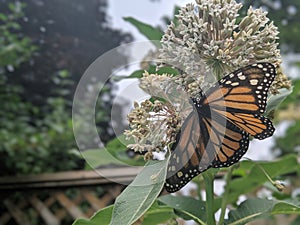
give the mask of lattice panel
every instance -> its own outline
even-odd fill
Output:
[[[123,187],[119,185],[110,185],[105,187],[105,189],[101,189],[93,187],[86,188],[80,187],[67,189],[63,191],[52,190],[44,191],[46,190],[31,192],[26,191],[22,192],[14,192],[4,197],[3,203],[0,209],[0,225],[52,225],[71,224],[76,218],[83,217],[89,218],[98,210],[112,203],[119,194]]]

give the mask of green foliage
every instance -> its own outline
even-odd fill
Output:
[[[253,221],[255,219],[263,217],[270,213],[273,206],[274,206],[274,202],[272,200],[262,199],[248,199],[240,204],[237,208],[238,209],[230,211],[228,217],[229,217],[226,221],[225,219],[225,224],[240,225]]]
[[[213,204],[212,213],[229,204],[233,207],[229,210],[229,218],[224,220],[224,224],[231,225],[243,224],[261,218],[267,218],[272,219],[272,215],[281,214],[296,214],[300,213],[300,199],[294,197],[290,194],[285,194],[284,199],[276,199],[276,195],[273,195],[273,199],[257,198],[252,197],[242,203],[238,203],[238,197],[248,195],[253,195],[255,191],[263,186],[271,191],[280,193],[272,186],[264,185],[270,181],[266,174],[273,179],[279,178],[290,179],[294,179],[294,177],[288,177],[286,174],[300,173],[300,168],[296,156],[290,155],[278,160],[275,162],[263,162],[259,163],[250,161],[242,161],[240,167],[232,172],[233,177],[240,176],[237,178],[233,178],[227,181],[226,185],[229,191],[222,194],[216,198],[212,198]],[[147,217],[153,214],[153,203],[155,206],[155,211],[160,213],[160,218],[166,220],[176,217],[180,217],[187,220],[193,220],[199,224],[207,224],[207,202],[190,197],[182,196],[165,195],[155,199],[161,190],[163,183],[165,174],[164,169],[166,166],[165,162],[158,162],[145,167],[142,173],[140,173],[135,181],[129,186],[125,190],[117,199],[113,211],[110,223],[106,224],[131,224],[143,215],[141,224],[156,224],[154,223],[148,223]],[[148,185],[153,176],[157,179],[157,183]],[[81,225],[81,219],[74,222],[74,225]],[[85,224],[93,224],[95,216],[90,222]],[[232,170],[225,169],[229,174]],[[97,221],[100,221],[102,217],[100,215]],[[174,209],[174,214],[169,210]],[[215,174],[209,171],[207,173]],[[102,210],[97,213],[103,213]],[[203,184],[203,180],[199,183]]]
[[[300,203],[299,199],[291,199],[293,200],[284,201],[280,201],[276,202],[276,203],[272,209],[272,214],[300,214]]]
[[[129,35],[123,35],[116,31],[105,28],[105,32],[101,33],[101,41],[107,39],[108,45],[99,45],[99,30],[90,29],[86,32],[77,32],[86,37],[81,36],[73,39],[74,33],[68,29],[63,29],[61,21],[66,14],[60,14],[56,17],[50,13],[38,13],[42,10],[35,10],[37,5],[29,2],[25,4],[20,1],[13,3],[4,0],[0,5],[0,86],[1,90],[0,95],[1,108],[0,113],[0,175],[7,175],[50,172],[65,170],[82,169],[84,164],[74,139],[71,115],[72,102],[71,97],[75,89],[76,82],[81,74],[75,68],[79,68],[82,73],[88,64],[82,65],[82,58],[90,63],[90,59],[99,55],[99,49],[94,46],[103,47],[109,49],[124,37],[130,40]],[[108,82],[105,90],[100,94],[95,117],[96,125],[102,141],[105,143],[115,136],[109,131],[110,127],[110,111],[106,110],[111,107],[113,95],[111,91],[112,85]],[[63,2],[57,0],[56,4],[49,3],[48,12],[56,12],[57,3],[71,10],[65,13],[81,19],[79,19],[86,30],[86,23],[72,10],[79,7],[71,7]],[[78,46],[86,49],[90,47],[95,51],[81,51],[87,54],[77,55],[72,50],[79,51],[77,47],[66,50],[69,40],[79,40]],[[81,1],[74,1],[72,6],[84,6],[84,10],[91,10],[92,6]],[[50,25],[44,21],[51,21],[60,26],[52,26],[45,32],[40,32],[39,28]],[[94,23],[88,25],[99,29],[100,23],[96,22],[91,16],[85,19],[91,19]],[[124,54],[114,60],[125,63]],[[90,113],[90,109],[82,108],[82,114]],[[119,121],[115,121],[121,128],[123,123]],[[99,8],[104,9],[104,5],[99,2]],[[94,140],[90,140],[91,146],[95,146]],[[126,153],[122,152],[121,157],[126,158]],[[115,38],[106,38],[110,34]],[[85,138],[91,138],[87,132]],[[47,0],[42,3],[48,6]],[[88,128],[82,127],[88,132]],[[37,44],[39,48],[32,44]]]
[[[275,150],[279,149],[281,154],[283,155],[295,152],[297,149],[297,147],[299,152],[300,141],[299,136],[300,138],[300,120],[296,120],[291,126],[290,125],[287,129],[284,136],[276,138],[276,145],[272,148]]]
[[[173,17],[170,18],[169,16],[163,16],[162,20],[163,20],[165,24],[171,24],[172,21],[175,25],[176,27],[178,24],[178,20],[176,16],[174,16],[174,15],[178,15],[179,13],[180,8],[179,6],[175,6],[173,11]]]
[[[206,218],[206,213],[205,215],[206,209],[206,203],[203,201],[201,201],[191,197],[182,196],[178,196],[166,195],[158,198],[158,202],[164,205],[166,205],[174,209],[175,213],[186,220],[193,220],[199,224],[205,224]]]
[[[81,218],[76,220],[73,224],[74,225],[100,225],[98,224],[105,225],[109,225],[110,219],[111,221],[111,216],[113,208],[113,206],[109,206],[100,210],[93,216],[89,219],[87,219]]]
[[[32,44],[31,39],[21,34],[20,31],[21,28],[19,23],[17,21],[24,16],[23,13],[24,4],[20,3],[9,3],[8,6],[9,14],[0,13],[0,31],[1,35],[0,42],[0,66],[4,67],[8,65],[13,67],[17,67],[22,63],[28,60],[32,54],[37,48]]]
[[[293,88],[292,91],[280,105],[280,109],[285,109],[291,104],[299,104],[300,100],[300,79],[297,79],[292,81]],[[300,69],[300,66],[299,67]]]
[[[160,67],[158,70],[155,65],[150,65],[147,70],[137,70],[133,72],[128,76],[120,77],[113,77],[114,81],[118,81],[124,79],[141,78],[145,72],[146,71],[150,74],[156,74],[161,75],[165,73],[170,74],[171,74],[174,76],[178,75],[179,73],[179,71],[174,68],[168,66]]]
[[[279,152],[279,155],[284,155],[296,152],[299,152],[300,141],[298,137],[299,137],[300,133],[300,122],[299,111],[300,103],[299,105],[300,99],[300,80],[298,79],[293,81],[293,90],[291,94],[287,96],[287,98],[280,105],[280,110],[278,113],[279,117],[281,115],[285,115],[283,119],[288,120],[291,122],[289,126],[283,135],[279,137],[276,137],[275,141],[275,145],[273,146],[273,150]]]
[[[66,109],[66,102],[61,98],[49,99],[49,110],[46,117],[41,117],[41,113],[38,108],[27,102],[22,101],[21,97],[22,89],[16,86],[7,85],[3,77],[1,77],[0,89],[1,87],[0,100],[2,107],[0,113],[0,153],[1,175],[14,174],[25,174],[32,173],[51,172],[69,169],[76,169],[80,160],[76,147],[73,135],[71,119],[69,115],[65,113]],[[33,121],[31,118],[37,118]]]
[[[163,34],[163,31],[159,28],[155,28],[150,25],[137,20],[131,17],[125,17],[124,20],[130,23],[138,29],[141,34],[142,34],[150,40],[160,40]],[[157,47],[159,47],[158,45]]]
[[[259,218],[267,217],[272,214],[300,214],[300,205],[298,201],[296,204],[290,203],[287,201],[282,201],[263,199],[256,198],[252,198],[244,201],[238,206],[236,210],[229,211],[228,219],[224,221],[226,225],[241,225]]]
[[[167,161],[153,162],[148,162],[145,166],[143,170],[139,173],[135,179],[117,198],[115,202],[112,218],[110,224],[119,224],[130,225],[139,219],[151,206],[154,202],[161,191],[164,185],[166,174]]]
[[[284,100],[286,98],[291,94],[293,90],[291,88],[291,90],[284,88],[283,88],[279,90],[278,89],[279,93],[275,95],[271,95],[268,99],[268,103],[266,108],[265,115],[267,115],[278,107]]]
[[[87,164],[87,168],[99,168],[99,167],[111,164],[112,165],[133,165],[140,166],[144,165],[144,161],[143,157],[141,157],[137,156],[133,158],[129,158],[128,154],[126,152],[127,146],[130,142],[129,141],[125,139],[125,135],[120,135],[122,136],[117,137],[110,141],[106,144],[105,148],[97,149],[89,149],[85,151],[82,152],[82,155],[84,159],[85,159]]]
[[[160,206],[158,202],[156,201],[143,216],[142,223],[144,225],[150,225],[165,224],[166,221],[170,220],[170,218],[175,217],[174,213],[172,208],[164,206]],[[75,221],[74,221],[73,225],[100,225],[98,224],[105,225],[109,225],[112,217],[113,206],[112,205],[98,211],[96,214],[89,219],[86,219],[80,218]]]
[[[166,224],[166,221],[173,220],[171,219],[175,217],[175,215],[172,208],[165,206],[160,206],[158,201],[155,201],[153,205],[147,211],[143,216],[142,220],[142,224],[145,225],[149,225]]]
[[[20,85],[12,84],[9,80],[10,77],[2,70],[0,77],[0,101],[1,105],[0,116],[0,158],[1,170],[0,175],[28,174],[32,173],[51,172],[63,170],[82,168],[81,158],[78,154],[77,147],[73,136],[71,119],[70,114],[66,113],[69,103],[61,97],[51,98],[46,99],[47,105],[42,108],[34,105],[23,98],[26,87]],[[29,60],[37,49],[32,43],[30,38],[25,36],[22,32],[19,20],[24,16],[23,9],[25,5],[19,2],[17,3],[8,3],[7,9],[8,14],[0,13],[0,66],[9,69],[16,69],[23,63]],[[64,88],[72,83],[69,79],[69,73],[63,70],[58,72],[56,76],[53,76],[53,83],[57,83],[57,88],[52,92],[63,97],[66,93]]]
[[[12,33],[21,39],[24,38],[30,39],[38,49],[25,60],[18,67],[14,66],[14,61],[6,66],[9,70],[8,77],[10,83],[21,85],[24,89],[23,98],[40,107],[47,104],[46,98],[54,96],[53,90],[57,88],[57,84],[53,81],[53,77],[60,71],[68,71],[70,78],[74,83],[71,87],[68,87],[69,94],[63,96],[72,101],[76,85],[87,68],[97,57],[118,46],[122,43],[129,43],[132,39],[130,34],[111,28],[107,19],[106,12],[107,5],[106,1],[91,1],[91,2],[79,0],[66,1],[56,0],[49,1],[45,0],[33,1],[22,0],[18,1],[2,0],[0,3],[0,13],[6,16],[11,14],[7,5],[11,4],[15,5],[16,10],[24,15],[15,20],[10,16],[8,17],[18,24],[19,30],[14,29]],[[107,64],[106,70],[101,74],[109,74],[112,69],[126,64],[126,52],[120,52],[120,54],[116,54],[112,63]],[[16,61],[24,58],[25,52],[19,52]],[[29,51],[31,46],[21,48],[25,51]],[[5,59],[1,57],[1,61],[8,59],[8,55],[4,55]],[[0,40],[4,34],[0,31]],[[0,51],[5,48],[0,46]],[[64,87],[61,91],[67,91]]]
[[[231,191],[229,195],[229,201],[232,202],[236,201],[240,195],[244,193],[248,193],[263,185],[266,182],[268,182],[268,178],[263,171],[265,171],[272,178],[276,178],[289,173],[297,172],[300,168],[295,155],[288,155],[278,160],[271,162],[265,162],[257,163],[250,161],[242,161],[240,164],[240,168],[233,172],[233,175],[237,174],[240,177],[233,180],[228,184]]]

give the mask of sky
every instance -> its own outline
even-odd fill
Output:
[[[186,5],[187,3],[194,2],[193,0],[151,0],[153,1],[147,0],[108,0],[108,13],[110,16],[110,23],[112,27],[120,29],[126,32],[130,31],[133,35],[135,39],[140,41],[147,40],[144,36],[139,33],[132,25],[127,22],[123,20],[123,17],[127,17],[129,16],[144,22],[153,25],[151,26],[163,25],[161,18],[166,15],[171,16],[173,13],[174,7],[175,5],[182,6]]]

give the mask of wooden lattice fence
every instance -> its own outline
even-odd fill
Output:
[[[102,169],[98,171],[81,171],[63,172],[51,174],[32,175],[11,177],[0,177],[0,198],[2,203],[0,207],[0,225],[58,225],[71,224],[74,219],[81,217],[89,218],[98,210],[112,203],[116,197],[122,190],[126,184],[130,182],[136,175],[141,168],[110,168],[108,169]]]

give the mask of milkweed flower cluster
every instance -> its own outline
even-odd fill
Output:
[[[167,64],[179,66],[188,75],[180,79],[184,80],[188,79],[187,83],[196,82],[192,87],[202,87],[208,85],[206,80],[213,75],[218,79],[224,75],[247,65],[258,62],[268,62],[278,66],[281,62],[280,52],[278,48],[278,29],[268,17],[266,12],[261,9],[248,8],[247,15],[243,18],[239,18],[238,12],[243,5],[231,0],[196,0],[196,5],[192,4],[188,4],[180,10],[177,24],[171,23],[167,29],[162,39],[162,46],[159,57]],[[187,90],[192,95],[196,92],[187,86]]]
[[[240,18],[238,13],[243,5],[231,0],[196,0],[196,4],[188,4],[179,11],[176,22],[169,25],[162,38],[161,42],[162,46],[159,50],[159,61],[163,63],[157,66],[165,65],[177,68],[181,75],[174,76],[166,74],[162,75],[145,73],[141,80],[140,87],[152,96],[160,97],[153,102],[147,100],[139,104],[135,104],[135,108],[128,116],[131,129],[125,132],[128,138],[133,138],[135,143],[129,146],[137,151],[159,151],[165,149],[168,143],[174,141],[183,120],[191,108],[183,112],[186,107],[182,107],[188,100],[177,94],[180,101],[176,102],[174,98],[168,99],[168,85],[175,86],[174,91],[182,88],[188,97],[197,97],[200,91],[207,88],[218,79],[230,72],[253,63],[262,62],[269,62],[279,67],[281,61],[280,52],[278,48],[278,31],[276,26],[269,20],[265,11],[258,9],[249,8],[245,17]],[[279,73],[271,90],[275,94],[281,87],[289,87],[289,81],[283,73]]]
[[[171,75],[165,74],[160,75],[156,74],[150,74],[146,71],[140,81],[140,86],[145,92],[149,93],[153,97],[144,101],[139,104],[135,101],[134,108],[128,115],[128,119],[131,129],[125,131],[125,135],[133,139],[135,143],[128,145],[128,148],[134,149],[136,151],[146,153],[145,158],[152,158],[152,152],[159,152],[164,150],[167,145],[175,141],[175,137],[178,132],[178,128],[182,121],[181,120],[183,113],[188,114],[192,107],[183,103],[182,99],[188,98],[182,90],[171,81],[175,78]],[[182,98],[178,97],[178,93],[182,92]]]
[[[163,150],[168,144],[175,141],[174,137],[178,131],[177,126],[180,122],[180,117],[176,113],[173,106],[170,104],[163,104],[157,100],[153,102],[146,100],[140,104],[135,102],[133,111],[128,114],[128,119],[130,124],[131,130],[126,130],[124,134],[134,139],[135,144],[128,145],[128,148],[134,149],[134,150],[145,154],[146,159],[152,159],[152,152],[159,152]]]

